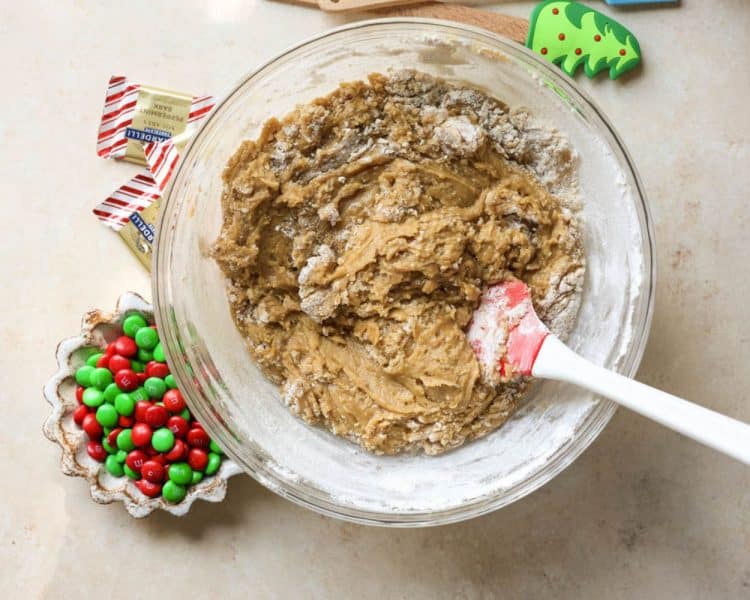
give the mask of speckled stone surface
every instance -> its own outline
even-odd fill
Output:
[[[82,597],[363,598],[750,598],[750,470],[623,410],[585,454],[563,474],[533,495],[499,512],[462,524],[427,530],[388,530],[349,525],[313,514],[279,498],[246,477],[233,478],[223,505],[199,504],[182,520],[161,513],[136,523],[119,505],[99,506],[91,502],[84,482],[59,473],[57,449],[43,438],[40,426],[48,410],[40,388],[53,371],[55,342],[76,332],[82,312],[92,307],[112,308],[121,292],[130,289],[150,295],[147,276],[117,238],[94,221],[88,210],[128,176],[129,168],[96,158],[94,141],[106,80],[113,72],[191,92],[225,93],[246,71],[293,42],[351,18],[327,16],[308,9],[255,0],[222,0],[156,4],[138,0],[109,9],[84,2],[30,2],[0,6],[0,49],[3,59],[4,92],[0,100],[0,196],[2,279],[0,338],[4,351],[0,360],[0,588],[8,598],[78,598]],[[643,68],[619,81],[579,79],[617,126],[640,170],[651,201],[658,244],[658,284],[654,325],[639,379],[750,422],[750,326],[747,321],[750,275],[748,264],[750,165],[750,6],[743,0],[687,1],[680,8],[617,12],[621,20],[638,35],[645,58]],[[495,7],[517,15],[528,14],[531,4],[517,2]]]

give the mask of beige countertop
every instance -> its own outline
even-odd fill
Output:
[[[112,308],[120,292],[131,289],[150,295],[147,275],[118,239],[91,216],[90,209],[130,175],[128,166],[101,160],[93,153],[97,121],[108,76],[118,74],[188,92],[225,94],[244,73],[289,44],[346,20],[311,10],[257,0],[110,3],[28,1],[0,6],[0,42],[5,90],[0,101],[0,191],[2,282],[0,337],[4,350],[0,363],[0,588],[8,598],[144,598],[149,597],[330,598],[750,598],[750,470],[622,409],[579,460],[544,488],[503,510],[469,522],[424,530],[388,530],[357,526],[322,517],[282,500],[247,477],[233,478],[223,505],[197,504],[185,519],[159,514],[136,522],[118,505],[93,505],[84,480],[64,477],[58,470],[58,452],[40,433],[47,410],[40,388],[55,369],[54,350],[57,340],[76,333],[81,314],[92,307]],[[748,323],[750,194],[750,6],[742,0],[685,1],[680,8],[618,12],[622,21],[638,35],[645,58],[643,71],[624,82],[579,79],[617,126],[639,168],[651,201],[657,239],[658,283],[653,329],[638,379],[750,422],[750,327]],[[527,15],[532,3],[505,4],[511,14]]]

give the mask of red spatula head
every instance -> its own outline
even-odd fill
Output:
[[[467,335],[470,343],[480,363],[484,380],[492,386],[520,375],[530,376],[535,361],[543,342],[550,332],[537,316],[533,307],[529,289],[521,280],[513,280],[494,285],[488,288],[482,296],[480,304],[474,313]]]

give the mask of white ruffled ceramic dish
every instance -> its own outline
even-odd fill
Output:
[[[153,319],[152,306],[137,294],[128,291],[119,298],[115,311],[111,315],[98,310],[92,310],[83,316],[80,334],[64,340],[57,347],[58,370],[44,387],[44,396],[52,407],[52,412],[44,423],[43,430],[47,438],[62,448],[61,469],[65,475],[83,477],[89,482],[92,499],[98,503],[105,504],[117,501],[122,501],[130,515],[137,518],[145,517],[158,508],[177,516],[186,514],[194,502],[199,499],[211,502],[221,502],[225,497],[228,479],[241,471],[231,459],[225,457],[218,472],[214,475],[189,488],[186,496],[180,503],[170,504],[162,498],[149,498],[140,492],[128,477],[114,477],[105,470],[102,464],[91,458],[86,451],[87,437],[80,427],[73,422],[72,413],[76,406],[74,373],[76,369],[84,363],[88,348],[102,346],[120,335],[119,325],[128,312],[139,311]]]

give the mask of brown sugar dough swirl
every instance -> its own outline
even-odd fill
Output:
[[[244,142],[224,169],[223,226],[212,253],[228,280],[228,296],[234,320],[262,371],[279,386],[292,410],[310,423],[320,424],[374,452],[392,454],[417,448],[434,455],[494,430],[511,416],[527,384],[521,380],[492,388],[481,381],[478,363],[464,333],[485,286],[512,276],[527,282],[543,319],[575,299],[583,261],[576,219],[540,182],[529,165],[541,150],[524,142],[525,115],[513,115],[504,104],[471,88],[458,88],[424,74],[410,71],[343,85],[329,95],[299,107],[281,121],[270,119],[257,140]],[[569,169],[572,158],[568,146],[549,146],[561,168]]]

